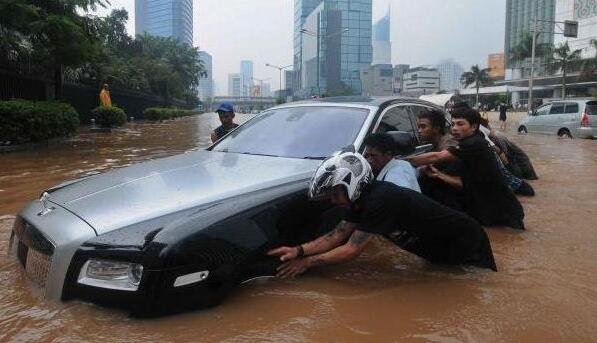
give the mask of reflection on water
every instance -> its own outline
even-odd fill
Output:
[[[526,232],[488,229],[500,272],[496,273],[473,269],[448,269],[431,266],[381,240],[375,241],[364,256],[349,264],[318,269],[294,281],[271,281],[243,285],[226,301],[216,308],[153,320],[129,319],[126,313],[76,301],[57,303],[44,300],[22,274],[16,262],[6,257],[11,218],[0,219],[0,341],[45,341],[180,342],[213,341],[236,342],[250,341],[289,342],[377,342],[396,341],[419,342],[513,342],[590,341],[597,337],[597,299],[595,267],[597,239],[593,222],[597,215],[597,142],[586,140],[562,140],[552,136],[512,136],[531,156],[541,179],[532,183],[537,192],[537,197],[521,199],[526,211]],[[133,124],[113,133],[83,133],[64,145],[43,150],[0,155],[0,214],[13,214],[44,188],[65,180],[209,145],[209,131],[217,125],[216,116],[210,114],[165,123],[151,124]]]

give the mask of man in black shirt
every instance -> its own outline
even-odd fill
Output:
[[[233,122],[235,116],[234,109],[232,103],[224,102],[217,108],[216,112],[219,116],[220,121],[222,125],[218,127],[213,131],[211,135],[211,139],[214,143],[239,126],[239,125]]]
[[[309,195],[313,198],[324,198],[348,210],[344,220],[331,232],[310,242],[294,247],[281,247],[267,252],[272,256],[278,256],[283,263],[278,269],[278,277],[293,277],[313,266],[344,262],[351,260],[360,255],[373,234],[381,235],[389,238],[404,249],[421,257],[432,263],[458,265],[470,265],[497,270],[487,235],[481,226],[473,219],[460,212],[448,208],[414,191],[386,182],[372,182],[371,168],[361,155],[353,153],[344,153],[324,161],[317,171],[311,182]]]
[[[424,166],[446,161],[460,161],[462,165],[461,173],[464,198],[464,210],[482,224],[488,226],[499,225],[508,226],[515,229],[524,229],[523,219],[524,211],[517,198],[509,187],[500,169],[494,152],[479,130],[480,114],[476,111],[466,107],[457,107],[452,114],[452,135],[458,142],[458,146],[437,152],[426,153],[412,158],[410,162],[416,166]]]

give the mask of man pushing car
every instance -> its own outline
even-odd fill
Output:
[[[310,267],[349,261],[359,256],[373,235],[382,235],[397,243],[402,248],[423,258],[432,263],[455,265],[469,265],[497,270],[489,241],[484,229],[473,218],[444,206],[417,192],[386,182],[374,181],[370,165],[361,154],[345,152],[325,160],[316,171],[310,183],[309,197],[318,200],[329,200],[335,205],[345,208],[347,212],[344,218],[333,231],[310,242],[293,247],[281,247],[268,251],[269,255],[279,257],[282,263],[278,268],[278,276],[282,278],[293,277],[305,272]]]

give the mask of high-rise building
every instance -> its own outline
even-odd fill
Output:
[[[546,22],[555,20],[555,6],[556,0],[506,0],[506,21],[505,44],[505,58],[506,68],[511,69],[521,65],[522,61],[512,61],[511,54],[513,48],[523,41],[525,37],[531,36],[531,30],[536,19],[539,29],[546,32],[553,32],[553,23]],[[554,40],[554,33],[543,33],[538,36],[537,44],[553,44]]]
[[[488,64],[489,71],[488,73],[490,78],[496,80],[503,80],[505,75],[505,68],[504,53],[496,53],[488,55]]]
[[[242,94],[242,78],[241,74],[237,73],[233,73],[228,75],[228,95],[231,96],[236,97],[240,97]]]
[[[270,83],[264,82],[262,85],[262,87],[261,92],[263,97],[270,97],[272,96],[271,85]]]
[[[305,97],[316,94],[361,94],[360,68],[371,65],[372,59],[372,25],[371,21],[372,5],[372,0],[323,0],[303,21],[302,27],[294,27],[303,36],[299,41],[299,63],[296,64],[300,80],[298,82],[300,88],[294,91],[300,97]]]
[[[240,72],[242,79],[242,96],[250,96],[253,83],[253,62],[250,60],[241,60],[240,65]]]
[[[393,90],[394,94],[401,94],[403,91],[403,82],[404,74],[406,74],[410,68],[410,65],[403,64],[399,64],[394,67],[393,72],[394,81],[393,82]]]
[[[561,35],[556,35],[555,40],[556,45],[567,41],[571,50],[582,49],[582,58],[590,58],[595,56],[596,51],[590,43],[593,39],[597,40],[597,3],[593,0],[556,0],[555,20],[561,22],[567,20],[576,20],[579,24],[578,37],[574,38],[568,38]]]
[[[145,32],[151,35],[165,37],[171,37],[176,39],[191,46],[193,45],[193,0],[135,0],[135,29],[136,35],[141,35]]]
[[[286,91],[286,93],[285,91],[286,96],[292,96],[293,92],[294,76],[294,71],[292,70],[285,70],[284,73],[285,80],[284,87]]]
[[[463,74],[464,70],[461,65],[457,63],[453,60],[449,59],[450,60],[445,60],[438,63],[437,67],[440,77],[440,82],[439,89],[446,91],[453,91],[460,88],[460,78]]]
[[[428,67],[418,67],[409,70],[403,77],[403,93],[412,96],[418,96],[424,94],[433,94],[440,90],[440,74],[437,69]]]
[[[391,64],[391,52],[390,29],[391,25],[390,14],[390,8],[388,8],[387,14],[383,17],[373,25],[373,64]]]
[[[199,94],[199,99],[202,101],[207,101],[214,97],[213,71],[212,56],[208,53],[204,51],[200,51],[199,54],[204,67],[206,75],[201,77],[199,80],[199,84],[198,88]]]
[[[389,96],[393,95],[393,68],[391,64],[379,64],[361,68],[362,96]]]
[[[294,83],[292,89],[299,89],[303,87],[301,83],[301,76],[300,78],[303,56],[302,58],[303,46],[303,39],[310,40],[310,37],[305,37],[301,30],[306,19],[313,11],[317,7],[321,4],[323,0],[294,0],[294,36],[293,41],[294,53],[294,57],[295,75],[293,79]]]

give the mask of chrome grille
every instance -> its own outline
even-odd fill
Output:
[[[11,247],[10,251],[14,252],[17,258],[25,270],[25,272],[30,279],[39,285],[44,288],[51,265],[54,248],[50,241],[45,238],[34,226],[28,223],[18,216],[13,227],[13,237],[11,237],[11,245],[15,245],[15,247]]]

